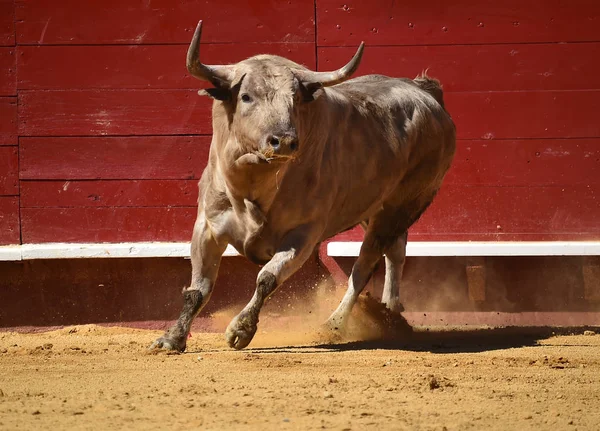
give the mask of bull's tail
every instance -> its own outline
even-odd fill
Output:
[[[417,86],[428,93],[435,98],[436,101],[444,108],[443,92],[442,87],[440,83],[437,79],[427,76],[427,71],[424,71],[413,80]]]

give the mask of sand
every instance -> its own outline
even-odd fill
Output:
[[[370,328],[333,341],[315,329],[293,320],[284,329],[271,327],[266,317],[250,347],[239,352],[228,348],[222,334],[193,333],[185,354],[150,353],[146,348],[161,332],[118,327],[78,326],[38,333],[0,332],[0,429],[85,429],[96,430],[203,429],[317,429],[360,430],[365,429],[450,430],[480,429],[600,430],[600,337],[594,331],[576,335],[553,335],[551,331],[484,329],[456,331],[419,330],[383,340]]]

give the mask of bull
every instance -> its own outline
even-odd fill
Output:
[[[229,244],[255,264],[262,265],[251,300],[229,324],[225,336],[229,346],[240,350],[250,343],[257,329],[260,311],[266,299],[308,259],[320,242],[359,224],[364,227],[364,238],[359,255],[353,266],[345,295],[326,323],[332,330],[343,328],[356,301],[381,258],[385,258],[385,278],[382,302],[392,311],[400,311],[399,288],[405,258],[408,229],[428,207],[441,185],[455,153],[455,125],[445,109],[440,83],[424,74],[413,80],[372,75],[350,79],[361,61],[364,42],[346,65],[336,71],[314,72],[286,58],[272,55],[258,55],[231,65],[206,65],[200,61],[199,52],[202,24],[200,20],[187,52],[187,68],[191,75],[213,85],[198,94],[213,98],[212,115],[213,133],[208,162],[199,182],[198,212],[191,241],[192,284],[183,291],[184,305],[178,320],[150,347],[184,351],[192,322],[212,294],[222,255]]]

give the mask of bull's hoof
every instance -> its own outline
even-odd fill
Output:
[[[235,349],[240,350],[249,345],[253,338],[257,330],[257,326],[252,320],[247,317],[243,317],[237,316],[229,325],[225,333],[226,340],[229,346]]]
[[[186,344],[185,340],[182,342],[177,342],[176,340],[163,336],[153,342],[149,347],[150,350],[159,349],[175,351],[182,352],[186,350]]]
[[[404,312],[405,310],[401,302],[397,299],[390,299],[392,300],[384,301],[383,303],[386,307],[387,309],[393,313],[399,313],[397,314]]]
[[[332,314],[328,319],[322,326],[322,329],[334,333],[339,333],[339,334],[343,333],[346,327],[346,318],[337,314]]]

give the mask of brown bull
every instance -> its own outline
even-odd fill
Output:
[[[260,309],[276,288],[301,267],[321,241],[361,223],[365,229],[364,240],[350,277],[347,293],[326,324],[333,329],[343,328],[352,308],[379,260],[385,255],[386,274],[382,301],[392,310],[399,311],[399,286],[404,262],[408,228],[416,221],[432,201],[451,163],[455,150],[455,127],[443,104],[442,92],[438,82],[425,76],[413,80],[371,75],[348,80],[360,64],[363,43],[348,64],[335,72],[313,72],[285,58],[261,54],[232,65],[203,65],[199,59],[200,21],[188,50],[187,68],[194,77],[211,82],[214,87],[198,92],[213,98],[213,135],[208,164],[200,180],[198,214],[191,243],[192,285],[184,291],[184,306],[178,321],[151,346],[183,351],[192,321],[211,295],[222,255],[229,243],[253,262],[264,265],[258,275],[254,295],[248,304],[230,323],[226,332],[227,343],[238,350],[247,346],[256,332]]]

